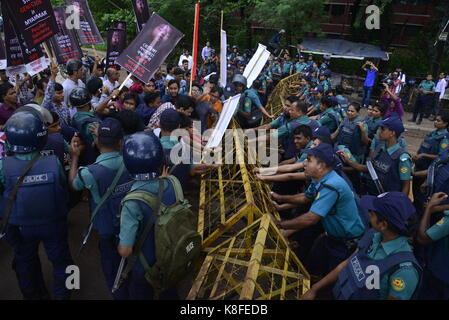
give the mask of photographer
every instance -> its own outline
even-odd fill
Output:
[[[364,84],[363,92],[362,107],[366,107],[370,104],[371,96],[372,91],[378,71],[378,68],[370,61],[366,61],[362,68],[367,74]]]
[[[383,83],[384,89],[381,95],[380,102],[385,106],[386,110],[386,111],[383,118],[385,119],[392,116],[396,116],[400,118],[402,118],[405,114],[403,106],[400,98],[396,96],[393,92],[394,92],[389,85],[390,82],[388,81]]]

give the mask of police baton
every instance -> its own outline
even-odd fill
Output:
[[[87,242],[92,230],[93,224],[94,223],[90,223],[88,228],[87,232],[86,232],[81,244],[80,248],[77,255],[76,259],[78,259],[81,253]]]
[[[379,194],[383,194],[384,193],[384,189],[380,182],[376,172],[370,160],[369,159],[366,163],[369,173],[372,179],[373,180]]]
[[[119,288],[122,282],[122,280],[121,278],[125,262],[126,258],[124,258],[122,257],[117,273],[112,290],[112,293],[115,293]]]

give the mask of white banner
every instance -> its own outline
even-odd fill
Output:
[[[221,87],[225,87],[227,83],[227,36],[225,31],[221,29],[221,45],[220,66],[220,79]]]
[[[270,52],[266,48],[266,46],[259,44],[258,48],[256,52],[250,61],[245,69],[243,74],[247,79],[247,87],[250,88],[255,80],[256,80],[260,73],[263,69],[270,56]]]
[[[27,73],[32,77],[42,71],[48,68],[50,64],[50,59],[43,57],[40,58],[30,63],[25,65],[26,67]]]
[[[240,94],[227,99],[224,103],[223,109],[217,124],[212,135],[207,144],[205,148],[208,149],[213,149],[219,146],[227,128],[228,128],[229,124],[237,109],[240,98]]]

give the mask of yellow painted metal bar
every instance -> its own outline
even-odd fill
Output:
[[[235,242],[236,238],[233,238],[230,242],[228,249],[224,258],[224,262],[221,266],[217,276],[217,279],[220,279],[223,273],[224,269],[225,268],[227,259],[229,258],[230,252]],[[216,281],[214,285],[210,294],[211,298],[212,297],[215,295],[218,285],[218,281]]]
[[[198,213],[198,232],[202,237],[204,240],[204,232],[203,234],[204,229],[205,221],[204,222],[205,216],[205,209],[206,201],[205,196],[206,196],[205,192],[206,188],[206,182],[207,181],[203,180],[201,181],[200,190],[199,210]]]
[[[245,277],[245,283],[242,289],[242,293],[240,297],[241,300],[248,300],[252,298],[255,287],[255,285],[259,272],[265,241],[267,237],[268,230],[270,223],[270,218],[268,215],[264,215],[261,220],[260,225],[259,231],[257,235],[256,241],[254,245],[253,253],[250,260],[246,276]]]
[[[225,202],[223,186],[222,175],[222,169],[220,166],[218,169],[219,186],[220,198],[220,211],[221,223],[224,224],[226,220],[225,211]]]
[[[207,256],[197,276],[189,293],[186,299],[187,300],[195,300],[200,290],[204,280],[206,279],[206,275],[208,271],[213,260],[213,257],[209,256]]]
[[[285,300],[286,283],[286,279],[288,270],[288,261],[289,263],[290,250],[286,250],[286,254],[284,264],[284,270],[282,278],[281,295],[281,300]]]
[[[257,298],[256,300],[267,300],[270,295],[272,299],[280,294],[282,289],[278,289],[270,293],[268,293],[263,296]],[[301,281],[296,281],[298,282],[295,282],[286,286],[285,291],[287,292],[298,287],[299,286],[301,286]]]

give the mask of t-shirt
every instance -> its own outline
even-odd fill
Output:
[[[367,74],[365,81],[364,86],[369,87],[375,86],[374,85],[375,79],[377,75],[377,71],[369,69],[366,70]]]

